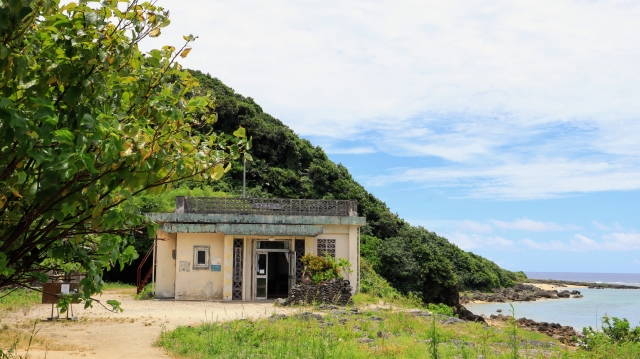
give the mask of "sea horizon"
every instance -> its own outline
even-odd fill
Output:
[[[640,273],[608,273],[586,272],[542,272],[524,271],[528,278],[533,279],[563,280],[570,281],[617,284],[623,284],[640,286]]]

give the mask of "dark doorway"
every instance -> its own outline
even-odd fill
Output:
[[[267,299],[284,298],[288,297],[289,285],[289,273],[290,267],[288,257],[288,253],[280,252],[268,252],[268,268],[267,273],[268,283],[267,290],[268,288]]]

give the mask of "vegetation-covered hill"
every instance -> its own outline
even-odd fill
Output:
[[[362,230],[362,255],[372,263],[375,270],[389,280],[392,285],[405,294],[412,293],[422,296],[425,301],[451,303],[452,298],[457,296],[457,285],[461,289],[488,289],[513,285],[518,276],[525,276],[521,272],[515,273],[503,269],[487,259],[462,250],[444,238],[424,228],[412,226],[390,211],[386,204],[365,190],[363,186],[356,182],[343,165],[332,162],[321,148],[298,136],[282,122],[265,112],[252,98],[242,96],[216,78],[198,71],[190,71],[200,82],[202,92],[211,91],[216,98],[216,111],[219,117],[214,130],[230,133],[242,125],[253,138],[253,162],[247,165],[247,197],[309,198],[314,199],[358,199],[359,215],[367,217],[367,224]],[[211,183],[212,190],[238,195],[242,192],[242,163],[236,162],[222,180]]]

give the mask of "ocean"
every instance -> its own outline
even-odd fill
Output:
[[[585,297],[578,299],[571,298],[567,299],[541,300],[530,302],[513,302],[516,318],[524,317],[538,321],[557,323],[571,326],[578,330],[590,326],[594,328],[601,327],[601,317],[606,314],[612,317],[627,318],[630,322],[632,327],[640,325],[640,289],[591,289],[584,288],[578,289]],[[529,278],[594,282],[624,284],[640,286],[640,274],[634,274],[624,273],[620,274],[606,273],[559,273],[525,272]],[[481,304],[469,304],[465,306],[475,314],[483,314],[487,316],[497,314],[497,310],[501,309],[503,314],[509,314],[510,308],[509,303],[483,303]]]

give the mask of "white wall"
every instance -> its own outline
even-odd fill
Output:
[[[173,298],[175,294],[175,279],[176,263],[172,256],[172,252],[176,247],[176,233],[165,233],[161,231],[158,231],[156,245],[157,245],[156,252],[156,285],[155,289],[157,298]]]
[[[175,300],[219,300],[223,299],[223,279],[224,263],[220,272],[212,272],[209,265],[207,269],[193,269],[194,246],[210,246],[210,259],[214,257],[224,258],[224,233],[178,233],[177,235]],[[188,262],[181,271],[181,262]]]

